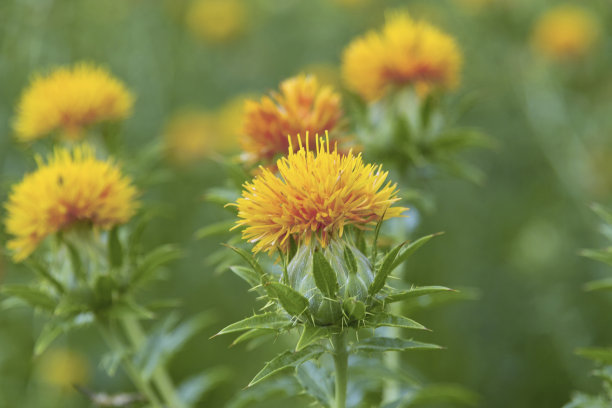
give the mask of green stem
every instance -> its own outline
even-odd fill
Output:
[[[156,387],[162,396],[168,407],[177,408],[187,408],[176,392],[175,387],[169,375],[163,366],[159,365],[154,371],[152,379]],[[143,346],[146,340],[145,334],[138,320],[131,317],[123,317],[121,321],[127,336],[132,345],[137,349]]]
[[[342,330],[342,331],[332,336],[333,354],[335,369],[335,403],[334,408],[346,408],[346,402],[348,371],[348,353],[346,341],[346,330]]]
[[[145,397],[152,407],[157,408],[164,408],[162,403],[149,383],[142,378],[138,370],[130,359],[124,355],[124,348],[122,344],[114,330],[101,324],[99,326],[103,337],[111,349],[120,355],[122,364],[127,374],[140,393]]]

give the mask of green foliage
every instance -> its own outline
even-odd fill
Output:
[[[321,355],[327,351],[326,348],[320,345],[311,345],[297,351],[287,351],[280,354],[270,361],[264,367],[253,379],[248,386],[252,386],[272,375],[282,370],[289,368],[294,368],[307,361],[318,358]]]

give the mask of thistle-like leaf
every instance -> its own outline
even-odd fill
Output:
[[[576,349],[576,354],[594,361],[604,364],[612,364],[612,348],[582,348],[577,350]]]
[[[287,368],[294,368],[309,360],[317,358],[326,351],[325,347],[318,345],[311,345],[299,351],[294,352],[290,351],[283,352],[267,363],[264,367],[253,379],[248,386],[250,387],[280,371]]]
[[[328,330],[322,327],[317,327],[313,326],[305,325],[300,337],[296,346],[296,351],[299,351],[310,345],[318,340],[327,336],[328,334]]]
[[[313,274],[316,285],[323,295],[331,299],[335,298],[338,291],[338,284],[336,274],[330,264],[320,251],[315,251],[313,257]]]
[[[607,279],[602,279],[589,282],[584,285],[584,290],[589,291],[612,290],[612,278],[605,278]]]
[[[163,245],[158,247],[146,254],[140,263],[131,279],[131,284],[135,286],[155,278],[155,272],[162,266],[173,260],[180,258],[183,252],[174,245]]]
[[[410,329],[429,330],[419,323],[413,320],[406,317],[389,314],[384,312],[382,313],[377,313],[371,316],[366,319],[366,327],[373,327],[375,328],[385,326],[390,327],[394,327]]]
[[[262,329],[279,330],[285,328],[291,327],[292,324],[290,319],[287,316],[274,312],[273,312],[252,316],[230,325],[221,330],[213,337],[224,334],[255,329]]]
[[[48,311],[53,311],[57,305],[57,301],[49,294],[41,289],[31,286],[19,284],[4,284],[0,289],[1,293],[18,298],[34,308],[39,308]]]
[[[238,276],[244,280],[252,287],[258,286],[260,283],[260,278],[258,274],[251,268],[240,266],[231,266],[230,269],[233,272]]]
[[[346,246],[344,248],[344,254],[343,252],[344,259],[350,273],[354,274],[357,273],[357,263],[354,255],[350,247]]]
[[[434,234],[431,234],[420,238],[407,245],[399,254],[396,258],[391,268],[393,270],[397,268],[401,264],[405,261],[421,247],[433,238],[437,236],[442,235],[442,233],[438,233]]]
[[[261,276],[267,275],[261,266],[255,258],[254,255],[244,249],[227,244],[223,244],[231,249],[243,258],[253,269],[256,272]]]
[[[309,302],[307,299],[298,292],[288,286],[278,282],[268,282],[265,286],[271,289],[276,298],[278,299],[282,307],[292,316],[299,316],[308,310]]]
[[[397,257],[399,252],[405,244],[405,242],[400,244],[387,253],[383,260],[382,264],[378,270],[375,276],[374,280],[368,289],[369,294],[372,296],[379,292],[384,286],[388,277],[393,270],[393,266]]]
[[[393,292],[386,297],[385,300],[386,303],[391,303],[416,298],[421,296],[439,293],[448,292],[458,292],[454,290],[446,287],[440,286],[425,286],[421,287],[414,287],[409,290]]]
[[[405,351],[414,349],[417,350],[421,349],[425,350],[430,349],[439,349],[443,348],[437,345],[398,338],[380,337],[373,337],[364,339],[352,345],[352,350],[355,352],[375,352],[398,351]]]
[[[238,344],[261,337],[272,334],[276,333],[276,330],[268,329],[252,329],[247,331],[239,336],[231,343],[230,348]]]

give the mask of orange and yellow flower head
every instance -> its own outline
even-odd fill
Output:
[[[414,86],[421,95],[433,89],[452,90],[458,86],[460,70],[462,63],[462,55],[454,39],[428,23],[414,20],[405,13],[390,14],[382,31],[372,31],[352,42],[344,52],[342,65],[343,77],[348,88],[362,96],[366,101],[374,101],[384,96],[389,90],[406,85]]]
[[[313,135],[327,131],[332,133],[337,126],[342,116],[340,95],[327,86],[320,86],[315,76],[300,75],[281,82],[280,91],[272,93],[271,97],[265,96],[259,101],[250,100],[245,103],[245,111],[244,129],[241,141],[245,162],[270,162],[276,156],[287,152],[290,137],[293,143],[297,144],[297,134]],[[309,142],[314,143],[314,135]]]
[[[76,140],[82,137],[87,126],[106,121],[119,121],[125,119],[131,114],[134,98],[121,82],[104,69],[87,63],[83,63],[70,67],[58,68],[49,74],[35,76],[29,86],[23,93],[17,107],[17,117],[13,127],[18,139],[26,143],[46,136],[58,130],[63,138]]]
[[[290,145],[288,156],[277,160],[278,176],[267,169],[262,169],[260,174],[244,185],[242,196],[236,203],[239,220],[234,228],[244,227],[243,238],[254,244],[253,252],[264,251],[271,253],[278,249],[286,252],[291,237],[299,244],[308,245],[315,240],[324,249],[331,241],[342,237],[345,228],[350,225],[363,230],[383,218],[399,217],[407,209],[393,206],[398,200],[396,185],[387,180],[387,173],[379,166],[363,163],[361,155],[354,156],[352,151],[345,155],[340,154],[336,148],[330,150],[329,139],[325,142],[316,138],[316,150],[312,151],[300,142],[297,152]]]
[[[534,31],[532,40],[534,48],[545,56],[555,59],[571,59],[581,57],[585,55],[591,50],[599,35],[599,26],[594,16],[586,10],[578,6],[566,5],[561,5],[549,11],[542,16],[536,24]]]
[[[98,160],[89,146],[76,146],[72,151],[59,148],[45,162],[38,156],[38,170],[25,176],[23,180],[12,188],[8,201],[5,205],[7,212],[5,223],[6,230],[12,237],[6,246],[13,252],[13,257],[16,262],[26,259],[46,237],[77,224],[85,224],[102,229],[109,229],[116,225],[126,223],[134,214],[138,206],[136,199],[137,192],[130,179],[122,174],[114,162]]]

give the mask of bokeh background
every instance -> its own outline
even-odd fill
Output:
[[[435,210],[423,213],[417,233],[447,232],[413,257],[405,276],[410,283],[474,288],[481,294],[477,299],[453,303],[416,314],[415,318],[435,331],[421,338],[447,346],[443,352],[403,355],[403,361],[432,381],[458,383],[481,394],[481,407],[559,407],[569,400],[572,390],[596,391],[599,383],[590,374],[591,364],[574,355],[576,347],[612,344],[609,295],[583,293],[582,284],[605,274],[604,266],[577,256],[580,248],[604,246],[590,203],[612,204],[612,38],[612,9],[608,0],[569,2],[590,11],[597,26],[598,40],[582,57],[557,60],[546,56],[532,46],[532,32],[539,17],[560,2],[537,0],[432,0],[412,1],[372,0],[146,0],[1,0],[0,9],[0,197],[4,202],[10,186],[34,165],[29,152],[14,140],[11,126],[16,102],[32,73],[82,60],[107,66],[137,97],[134,114],[121,129],[126,149],[121,160],[128,165],[131,156],[162,140],[171,120],[179,112],[199,112],[202,132],[210,125],[207,139],[214,146],[235,147],[241,98],[273,90],[281,80],[301,72],[317,73],[323,82],[342,87],[338,68],[344,47],[357,35],[383,24],[385,10],[404,9],[416,17],[428,19],[456,37],[465,55],[461,86],[454,97],[475,94],[477,103],[463,118],[460,125],[478,127],[496,141],[496,148],[466,154],[465,159],[486,172],[486,183],[477,185],[448,176],[428,181],[427,190],[435,200]],[[220,207],[202,200],[205,189],[224,184],[223,169],[215,160],[203,158],[184,166],[171,157],[164,159],[164,176],[153,180],[142,174],[137,177],[146,186],[145,199],[160,208],[146,235],[147,246],[174,242],[186,250],[184,258],[172,264],[166,281],[144,294],[145,298],[180,298],[179,312],[186,316],[205,310],[214,311],[216,322],[188,343],[171,364],[171,372],[179,381],[207,367],[227,367],[232,375],[202,399],[202,406],[223,407],[268,360],[290,343],[281,338],[254,351],[242,347],[228,348],[231,338],[208,338],[222,327],[253,312],[255,303],[245,284],[232,274],[215,272],[207,259],[226,237],[195,238],[196,230],[231,215]],[[97,363],[105,348],[94,330],[84,329],[58,339],[44,356],[33,358],[33,346],[43,320],[26,308],[0,310],[0,407],[88,407],[88,400],[61,382],[75,373],[92,389],[116,392],[132,389],[121,372],[111,379]],[[29,273],[5,259],[0,266],[0,283],[30,280]],[[286,406],[287,400],[259,406]],[[208,151],[205,144],[191,149]]]

